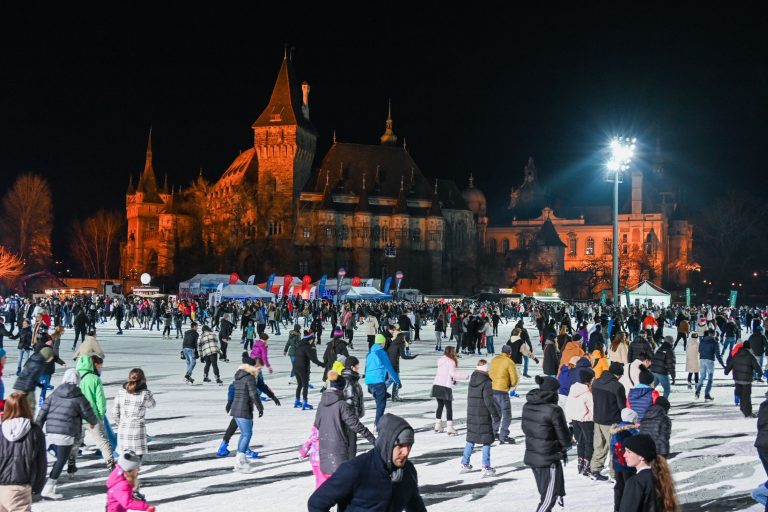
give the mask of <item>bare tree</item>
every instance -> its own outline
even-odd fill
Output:
[[[22,275],[24,268],[23,261],[17,256],[8,251],[5,247],[0,246],[0,281],[6,283],[10,283]]]
[[[93,216],[81,221],[75,220],[73,224],[71,243],[70,247],[72,256],[88,277],[110,277],[115,271],[119,258],[118,253],[119,239],[123,229],[124,217],[117,212],[100,210]]]
[[[46,179],[33,174],[24,174],[19,177],[3,198],[2,204],[3,216],[0,220],[0,232],[5,245],[13,253],[19,256],[30,269],[37,269],[44,268],[50,263],[52,251],[51,246],[51,236],[53,220],[52,199],[50,188]]]

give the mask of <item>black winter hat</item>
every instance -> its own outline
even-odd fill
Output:
[[[556,378],[550,376],[542,375],[537,375],[535,378],[536,383],[542,391],[550,391],[559,392],[560,388],[560,384]]]
[[[346,358],[345,366],[346,368],[350,368],[353,366],[359,365],[360,362],[359,359],[354,356],[350,356]]]
[[[583,368],[579,373],[579,383],[584,384],[589,384],[595,376],[595,372],[589,368]]]
[[[624,448],[627,449],[640,456],[647,462],[653,461],[657,457],[656,445],[652,437],[647,434],[641,434],[634,435],[629,437],[624,440]]]
[[[608,371],[614,375],[618,377],[622,376],[624,373],[624,365],[621,363],[615,361],[610,363],[609,369]]]
[[[654,381],[654,377],[652,373],[643,365],[639,365],[640,372],[639,375],[639,383],[647,385],[651,387]]]
[[[668,413],[671,406],[671,405],[667,398],[663,397],[664,396],[659,396],[656,400],[655,405],[662,407],[664,409],[665,413]]]
[[[244,351],[242,354],[242,363],[245,364],[249,365],[254,366],[256,363],[255,359],[251,358],[248,352]]]

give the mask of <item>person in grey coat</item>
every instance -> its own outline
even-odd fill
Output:
[[[360,421],[356,414],[353,406],[346,402],[343,393],[345,381],[338,373],[333,370],[327,373],[329,387],[323,394],[316,415],[314,426],[318,429],[319,441],[320,470],[325,474],[330,475],[334,473],[340,465],[356,456],[357,446],[356,434],[360,434],[371,443],[375,443],[375,437]]]
[[[56,453],[56,461],[52,468],[48,479],[41,493],[44,498],[53,499],[61,499],[63,495],[57,494],[56,489],[57,482],[72,449],[81,432],[83,420],[87,422],[91,428],[99,422],[89,403],[79,387],[80,378],[76,369],[72,368],[66,371],[63,377],[62,382],[45,401],[36,419],[36,423],[41,426],[45,425],[48,444],[53,445]]]
[[[234,397],[230,410],[230,415],[234,418],[241,433],[238,445],[234,470],[239,472],[248,470],[247,457],[253,460],[259,456],[249,448],[252,435],[253,421],[253,412],[254,406],[258,411],[259,418],[263,415],[264,409],[257,388],[257,380],[260,369],[251,364],[242,364],[234,375]],[[243,357],[247,356],[247,352],[243,352]]]

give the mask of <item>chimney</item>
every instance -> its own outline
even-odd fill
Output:
[[[307,81],[302,82],[303,103],[302,108],[302,112],[305,118],[309,120],[309,98],[310,86]]]
[[[638,215],[643,213],[642,203],[643,191],[643,177],[642,173],[638,171],[634,171],[632,174],[632,202],[631,213],[634,215]]]

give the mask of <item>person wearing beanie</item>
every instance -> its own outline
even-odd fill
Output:
[[[61,383],[44,402],[35,422],[41,427],[45,426],[48,444],[53,445],[56,455],[56,459],[44,488],[41,492],[41,496],[48,499],[62,499],[62,495],[57,493],[57,483],[74,444],[81,434],[83,421],[94,427],[98,421],[88,401],[84,396],[79,387],[80,377],[76,369],[70,368],[64,374]]]
[[[264,363],[268,370],[270,374],[274,372],[269,362],[268,355],[268,343],[269,337],[264,331],[258,335],[258,339],[254,343],[250,353],[250,356],[255,359],[261,359]]]
[[[670,440],[672,423],[668,414],[670,407],[669,401],[661,395],[656,401],[647,411],[643,418],[638,418],[640,425],[640,432],[650,435],[654,440],[656,444],[657,453],[666,457],[670,454]]]
[[[608,477],[601,473],[610,450],[611,426],[621,421],[621,411],[626,405],[626,396],[624,388],[617,378],[623,373],[623,365],[613,362],[609,367],[608,371],[604,372],[599,379],[595,379],[592,384],[592,390],[594,405],[594,449],[589,471],[589,476],[594,480],[607,481]],[[609,471],[613,477],[613,465],[609,464]]]
[[[618,510],[620,506],[626,482],[629,478],[635,474],[635,469],[627,465],[624,455],[624,442],[630,437],[639,434],[639,426],[637,423],[637,413],[629,408],[623,408],[620,415],[621,421],[613,425],[610,430],[611,436],[610,442],[611,464],[614,471],[615,478],[614,491],[614,510]]]
[[[566,452],[570,448],[572,439],[563,410],[558,405],[558,393],[560,385],[556,378],[548,376],[536,376],[535,381],[539,387],[527,392],[526,403],[523,407],[521,424],[525,437],[526,448],[523,462],[532,469],[540,496],[537,512],[550,512],[558,501],[562,507],[565,492],[562,461],[566,459]]]
[[[638,414],[638,421],[642,421],[649,408],[656,402],[659,397],[659,393],[653,388],[654,378],[653,374],[643,366],[641,364],[639,376],[639,383],[628,392],[627,397],[627,406]]]
[[[579,373],[579,381],[570,386],[564,409],[567,418],[571,423],[577,444],[578,464],[578,473],[583,474],[588,469],[593,453],[594,423],[593,418],[594,404],[590,385],[596,374],[589,367]]]
[[[494,431],[497,435],[500,444],[515,444],[514,438],[509,436],[509,427],[511,423],[511,409],[510,396],[513,396],[510,392],[518,385],[519,378],[515,363],[511,358],[511,347],[506,344],[502,346],[502,353],[496,356],[490,361],[488,374],[492,380],[493,397],[498,409],[500,413],[500,422],[494,424]]]
[[[106,512],[126,512],[130,510],[145,510],[151,512],[155,512],[155,507],[149,504],[143,499],[137,499],[138,479],[141,463],[141,457],[133,452],[127,451],[120,455],[117,464],[107,479],[107,501]]]
[[[620,512],[646,511],[650,510],[661,511],[678,511],[679,507],[674,481],[665,458],[657,453],[654,441],[650,436],[641,433],[627,438],[624,442],[624,457],[628,466],[636,469],[636,474],[627,480],[619,508]]]
[[[318,359],[316,349],[313,342],[314,338],[314,332],[308,329],[297,345],[295,352],[295,358],[293,362],[293,369],[296,379],[297,384],[295,396],[294,408],[299,408],[303,410],[310,410],[314,407],[308,403],[308,393],[310,373],[310,362],[325,368],[325,363]]]
[[[78,360],[76,369],[80,377],[79,387],[90,405],[98,421],[95,427],[89,431],[91,441],[101,453],[108,468],[112,470],[115,464],[113,449],[106,427],[107,402],[102,381],[100,377],[104,361],[96,355],[87,356],[83,355]],[[76,460],[79,450],[73,449],[70,454],[68,463],[67,472],[71,475],[77,471]],[[86,438],[84,429],[73,445],[79,447]]]
[[[674,384],[675,378],[675,369],[676,361],[674,351],[672,347],[673,339],[671,336],[665,336],[654,354],[652,358],[652,363],[650,369],[654,376],[656,381],[662,386],[665,399],[669,397],[671,384]]]
[[[475,370],[470,377],[467,400],[467,431],[465,448],[461,462],[460,473],[466,473],[472,470],[470,459],[475,444],[482,444],[482,470],[481,477],[491,477],[496,475],[496,470],[491,466],[490,457],[491,445],[495,439],[494,424],[498,425],[500,421],[500,412],[493,397],[492,382],[488,374],[488,362],[484,359],[480,359]]]
[[[724,372],[726,376],[733,371],[733,378],[735,386],[734,393],[736,397],[742,413],[745,417],[752,418],[757,417],[752,413],[751,392],[754,372],[762,372],[755,356],[751,353],[749,341],[745,341],[742,346],[734,349],[734,354],[728,360]]]
[[[299,324],[295,324],[289,333],[289,337],[284,348],[283,356],[288,356],[291,362],[291,372],[289,378],[289,385],[294,385],[295,383],[293,380],[295,373],[293,366],[295,359],[296,348],[302,337],[302,332]]]
[[[400,376],[400,359],[409,360],[415,359],[418,355],[410,355],[408,347],[409,343],[406,338],[408,331],[394,331],[392,340],[385,347],[386,353],[395,372]],[[391,398],[393,402],[399,400],[399,389],[403,386],[400,384],[395,384],[394,379],[388,377],[385,382],[386,387],[392,386]]]
[[[359,373],[359,359],[354,356],[346,357],[345,366],[341,372],[341,375],[345,381],[345,385],[343,394],[347,403],[352,406],[358,418],[364,417],[365,413],[363,389],[359,383],[360,376]]]
[[[308,512],[328,512],[337,504],[350,511],[377,510],[406,510],[410,512],[426,512],[426,507],[419,493],[417,471],[408,458],[415,439],[414,429],[403,419],[391,414],[384,414],[379,421],[379,434],[372,449],[340,465],[333,475],[309,497],[308,504]]]
[[[326,348],[322,360],[324,363],[324,370],[322,380],[327,381],[327,373],[331,370],[339,355],[345,356],[349,356],[349,352],[347,348],[347,344],[344,339],[344,334],[341,328],[336,328],[331,339],[326,346]]]
[[[258,457],[258,453],[251,450],[250,445],[253,428],[253,409],[257,408],[259,417],[263,416],[264,410],[257,384],[257,379],[261,370],[260,366],[244,363],[239,366],[234,376],[232,401],[229,409],[229,413],[235,421],[240,431],[235,464],[233,468],[234,472],[241,472],[250,473],[251,469],[248,463],[255,461]],[[244,362],[248,355],[245,351],[243,357]]]

